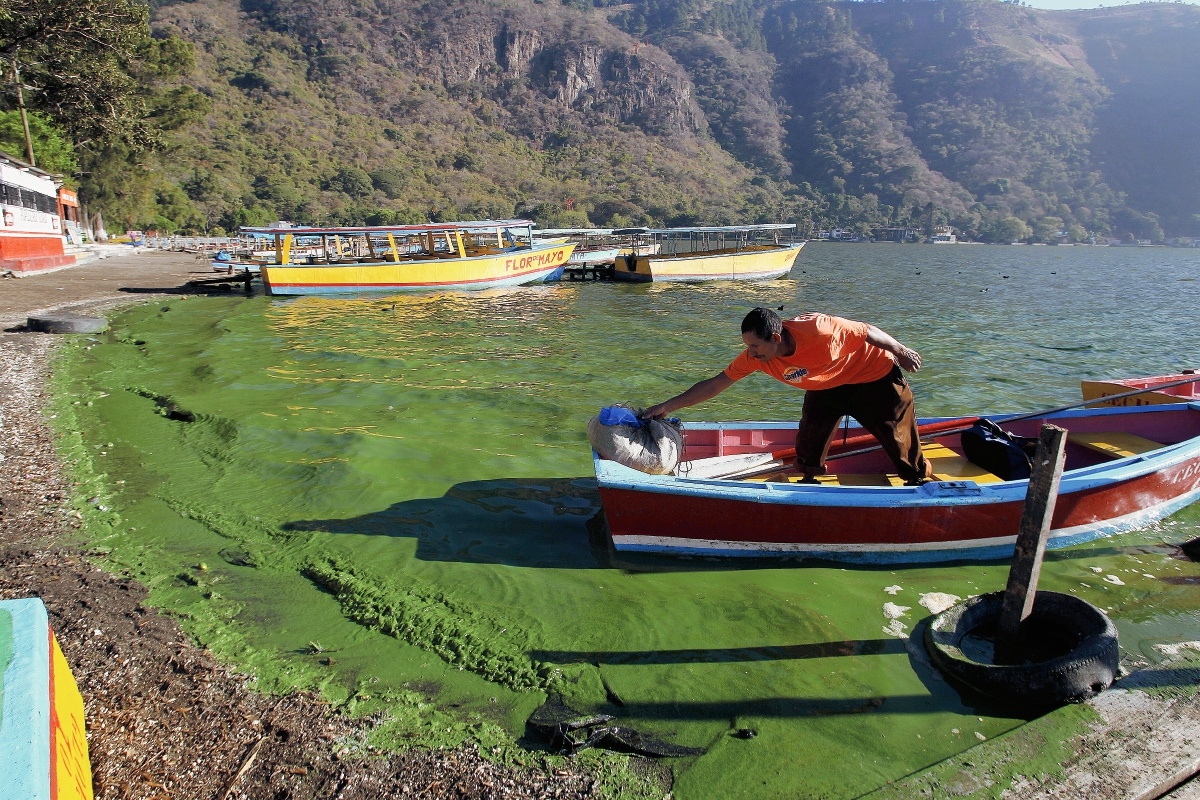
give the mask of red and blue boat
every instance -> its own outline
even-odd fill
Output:
[[[938,480],[919,486],[904,486],[882,451],[858,452],[870,436],[854,426],[836,438],[830,454],[855,453],[829,462],[829,474],[816,484],[805,483],[779,459],[774,473],[746,470],[740,478],[703,477],[705,463],[727,463],[733,455],[772,463],[771,455],[794,445],[796,423],[691,423],[684,426],[685,460],[672,475],[648,475],[592,454],[606,521],[616,550],[718,556],[793,556],[879,564],[1004,558],[1012,555],[1029,480],[1004,480],[967,460],[960,441],[961,420],[921,419],[922,430],[950,430],[925,437],[923,447]],[[1200,401],[1142,406],[1069,410],[1033,418],[1000,415],[989,417],[1015,435],[1036,437],[1043,421],[1068,429],[1066,458],[1048,546],[1057,549],[1143,527],[1180,510],[1200,497]]]

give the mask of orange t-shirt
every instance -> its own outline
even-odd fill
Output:
[[[791,356],[774,358],[764,362],[749,355],[749,351],[744,351],[725,369],[724,374],[735,381],[760,370],[784,383],[804,389],[826,389],[848,384],[868,383],[885,377],[893,369],[895,362],[892,354],[867,342],[868,324],[825,314],[807,314],[782,323],[796,341],[796,350]]]

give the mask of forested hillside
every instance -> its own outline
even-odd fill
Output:
[[[804,227],[953,224],[974,236],[997,241],[1124,236],[1200,235],[1200,24],[1200,9],[1186,4],[1151,4],[1072,12],[1047,12],[993,0],[851,3],[808,0],[647,0],[605,7],[583,0],[198,0],[160,3],[150,14],[155,41],[191,46],[190,61],[175,52],[170,69],[151,70],[156,98],[175,91],[183,109],[172,116],[165,100],[157,108],[163,131],[155,147],[103,149],[77,142],[82,196],[118,222],[145,227],[210,229],[277,219],[333,223],[387,222],[527,214],[551,226],[794,220]]]

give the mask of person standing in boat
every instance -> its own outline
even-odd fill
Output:
[[[825,458],[842,416],[850,415],[875,437],[895,465],[899,476],[910,486],[932,480],[931,464],[922,455],[912,392],[900,368],[913,373],[921,368],[920,355],[873,325],[821,313],[810,313],[784,321],[771,309],[756,307],[743,319],[741,330],[746,349],[724,371],[643,412],[645,418],[660,419],[679,409],[707,401],[750,374],[761,371],[790,386],[806,390],[796,441],[796,466],[809,482],[826,472]]]

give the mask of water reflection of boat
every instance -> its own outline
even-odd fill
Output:
[[[790,271],[804,243],[795,241],[796,226],[792,224],[763,224],[755,225],[659,229],[622,229],[614,233],[633,235],[635,246],[653,248],[647,254],[635,253],[616,257],[612,278],[626,282],[693,282],[713,280],[763,280],[781,277]]]
[[[1098,400],[1135,389],[1148,389],[1168,383],[1180,381],[1196,374],[1196,370],[1185,370],[1182,374],[1149,377],[1081,382],[1084,400]],[[1177,403],[1190,400],[1200,400],[1200,382],[1186,385],[1176,386],[1121,399],[1096,403],[1097,406],[1138,406]]]
[[[336,228],[242,228],[243,233],[275,238],[274,261],[262,268],[262,278],[270,295],[330,294],[440,289],[485,289],[539,283],[568,261],[574,245],[534,243],[531,222],[525,220],[490,220],[401,226]]]
[[[1005,481],[968,461],[963,455],[958,433],[934,437],[924,448],[938,480],[921,486],[900,486],[890,462],[879,450],[829,462],[832,473],[817,484],[800,483],[797,474],[784,472],[755,479],[697,479],[674,475],[647,475],[593,455],[604,511],[616,550],[740,556],[794,555],[870,563],[926,562],[980,558],[1002,558],[1011,555],[1022,512],[1028,480]],[[1047,418],[1069,431],[1064,471],[1048,546],[1062,547],[1140,527],[1174,513],[1200,496],[1200,403],[1076,410],[1013,422],[1004,426],[1017,435],[1034,436]],[[686,455],[688,459],[770,452],[794,445],[796,423],[702,423],[685,425]]]

